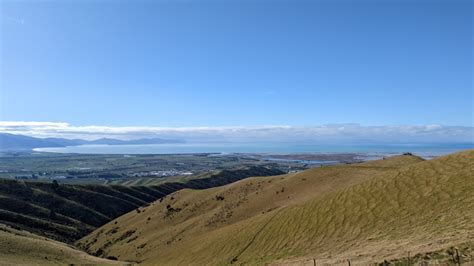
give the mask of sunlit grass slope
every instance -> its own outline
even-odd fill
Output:
[[[55,241],[26,232],[13,229],[0,224],[0,265],[62,265],[73,264],[106,265],[121,265],[125,264],[116,261],[103,259],[91,256],[84,252],[73,248],[63,243]]]
[[[474,237],[474,151],[470,150],[426,161],[414,156],[404,155],[366,163],[317,168],[299,173],[270,177],[251,178],[222,187],[199,191],[185,190],[168,195],[164,200],[156,202],[138,212],[131,212],[103,226],[77,243],[90,252],[148,264],[252,264],[278,263],[313,264],[313,258],[319,263],[345,263],[348,258],[354,263],[367,263],[399,258],[412,254],[442,249],[471,241]]]

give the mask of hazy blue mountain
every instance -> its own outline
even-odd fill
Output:
[[[182,143],[185,141],[179,140],[174,140],[155,138],[147,138],[132,140],[121,140],[105,138],[101,138],[101,139],[94,140],[92,141],[88,141],[87,144],[97,144],[118,145],[131,145],[152,144],[157,144],[176,143]]]
[[[181,143],[185,141],[179,140],[172,140],[156,138],[150,138],[131,140],[121,140],[105,138],[94,140],[69,139],[59,138],[45,138],[45,139],[6,133],[0,133],[0,150],[9,150],[13,151],[22,150],[30,150],[35,148],[52,147],[58,147],[73,146],[91,144],[121,145],[129,145],[152,144]]]
[[[54,138],[47,138],[43,140],[45,140],[55,143],[62,146],[62,147],[67,146],[73,146],[86,144],[89,142],[86,140],[76,139],[72,139]]]
[[[57,143],[49,140],[25,136],[21,135],[17,135],[5,133],[0,133],[0,150],[29,150],[34,148],[49,147],[63,147],[63,145]]]

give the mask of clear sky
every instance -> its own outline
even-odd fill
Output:
[[[1,56],[0,121],[37,121],[66,122],[78,126],[93,125],[116,126],[234,126],[281,125],[308,126],[332,123],[359,123],[363,125],[427,125],[431,124],[473,126],[473,3],[469,0],[412,0],[359,1],[355,0],[273,1],[260,0],[250,1],[180,1],[9,1],[1,0]]]

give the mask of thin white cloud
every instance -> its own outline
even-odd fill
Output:
[[[4,17],[6,21],[11,22],[17,24],[23,25],[25,24],[25,20],[22,18],[6,15],[2,16]]]
[[[357,141],[376,142],[380,141],[387,142],[428,142],[432,141],[455,142],[474,142],[474,127],[432,125],[400,126],[362,126],[358,124],[334,124],[305,127],[299,127],[283,125],[269,126],[185,127],[151,127],[147,126],[125,127],[98,126],[94,125],[86,126],[75,126],[67,123],[49,122],[15,121],[0,121],[0,132],[39,137],[51,137],[93,139],[105,137],[123,139],[150,138],[154,137],[180,139],[192,142],[225,141],[248,141],[315,142],[348,142]]]

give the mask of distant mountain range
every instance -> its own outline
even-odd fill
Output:
[[[116,145],[130,145],[153,144],[185,143],[183,140],[178,140],[155,138],[147,138],[132,140],[123,140],[104,138],[93,140],[72,139],[56,138],[38,138],[21,135],[18,135],[6,133],[0,133],[0,150],[18,151],[21,150],[30,150],[35,148],[54,147],[60,147],[93,144]]]

